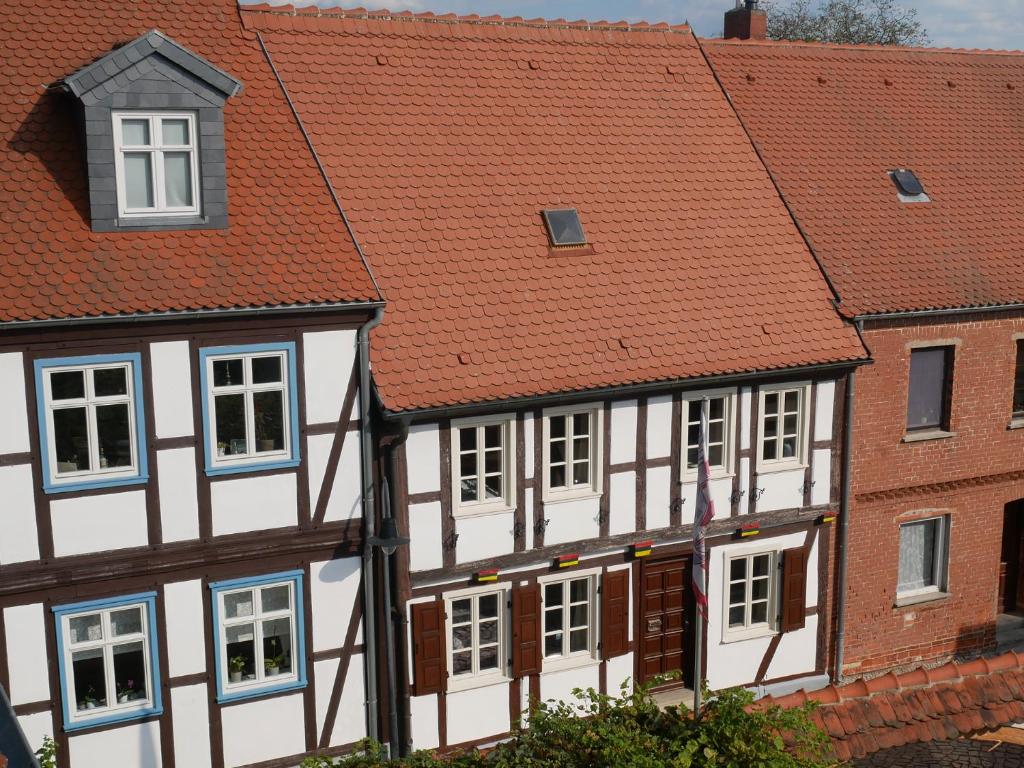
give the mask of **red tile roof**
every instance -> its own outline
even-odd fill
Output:
[[[841,309],[851,315],[1008,304],[1024,301],[1024,220],[1019,213],[1024,200],[1024,56],[1018,53],[867,47],[794,43],[758,43],[701,41],[717,74],[841,296]],[[901,204],[887,171],[906,167],[916,172],[932,202],[926,204]]]
[[[688,27],[376,13],[244,5],[242,15],[246,27],[260,32],[324,161],[389,302],[384,324],[374,335],[374,376],[388,409],[405,410],[863,358],[863,348],[834,312],[825,283],[716,83]],[[575,206],[593,250],[550,250],[540,210]]]
[[[54,0],[43,7],[29,0],[5,0],[0,6],[0,197],[0,322],[221,308],[315,304],[377,299],[377,294],[254,35],[242,30],[234,0],[191,0],[187,3],[158,0]],[[83,154],[76,127],[73,99],[46,87],[154,27],[243,82],[245,90],[228,101],[225,112],[230,229],[218,231],[101,234],[91,232]]]
[[[836,758],[843,761],[861,757],[876,751],[915,742],[959,738],[1024,720],[1024,655],[1011,651],[997,657],[976,659],[965,663],[951,663],[932,669],[919,669],[902,674],[894,673],[810,692],[799,691],[776,699],[769,696],[756,703],[758,707],[780,706],[784,708],[815,702],[821,705],[812,711],[811,718],[830,737]]]

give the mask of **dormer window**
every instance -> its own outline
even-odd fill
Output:
[[[119,214],[126,217],[194,215],[198,213],[199,188],[195,131],[195,115],[190,113],[162,113],[114,112],[115,162]]]
[[[894,169],[889,175],[897,189],[898,197],[900,201],[905,203],[920,202],[930,202],[930,199],[926,193],[922,184],[913,171],[906,169]]]
[[[573,209],[551,209],[542,211],[552,246],[582,246],[588,244],[577,211]]]

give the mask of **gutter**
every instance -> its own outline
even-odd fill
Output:
[[[857,315],[852,318],[860,326],[866,321],[896,319],[907,319],[952,316],[958,316],[967,314],[988,313],[1024,310],[1024,301],[1007,304],[966,307],[901,311]]]
[[[848,374],[845,401],[843,445],[843,472],[839,516],[839,530],[836,597],[837,603],[835,667],[833,674],[833,682],[839,684],[843,678],[843,663],[845,652],[846,606],[846,588],[848,565],[849,514],[852,477],[852,443],[855,375],[856,368]],[[854,324],[859,336],[861,331],[859,322]]]

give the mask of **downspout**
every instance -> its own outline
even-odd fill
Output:
[[[373,443],[370,416],[371,390],[369,332],[383,321],[383,307],[375,310],[373,317],[359,328],[357,344],[360,370],[360,388],[359,393],[360,411],[362,493],[363,535],[362,574],[364,598],[364,616],[365,652],[367,695],[367,736],[379,741],[378,704],[377,688],[378,684],[376,622],[374,616],[376,601],[373,573],[373,548],[364,542],[376,533],[375,520],[375,502],[373,468]]]
[[[846,598],[846,587],[848,563],[848,542],[852,463],[851,459],[853,423],[855,369],[851,369],[848,375],[845,396],[844,431],[843,438],[843,475],[840,505],[838,555],[838,571],[836,592],[837,606],[835,664],[833,678],[833,684],[839,684],[843,677],[843,662],[845,650]],[[857,327],[859,335],[861,329]]]
[[[389,653],[398,656],[390,660],[391,668],[389,672],[397,677],[398,657],[405,665],[407,660],[408,624],[405,607],[409,575],[409,559],[408,548],[396,552],[395,559],[391,565],[396,570],[392,590],[397,592],[397,598],[394,602],[389,619],[394,639],[389,645]],[[409,673],[405,669],[402,679],[401,691],[398,691],[397,678],[392,684],[392,757],[406,757],[412,752],[411,735],[412,731],[410,690],[408,685]],[[404,463],[399,460],[399,449],[407,440],[409,429],[409,421],[404,419],[397,423],[398,432],[389,446],[389,473],[394,482],[404,485],[406,481],[402,476],[405,471]],[[390,515],[398,517],[398,521],[408,532],[407,497],[403,492],[400,497],[405,508],[396,516],[393,502],[386,507]],[[400,729],[398,723],[399,715],[402,721]]]

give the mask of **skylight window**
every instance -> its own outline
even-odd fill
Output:
[[[890,176],[897,189],[899,198],[903,202],[929,202],[929,199],[920,181],[912,170],[905,169],[897,169],[890,172]]]
[[[577,211],[571,209],[555,209],[542,211],[552,245],[557,246],[574,246],[585,245],[587,241]]]

